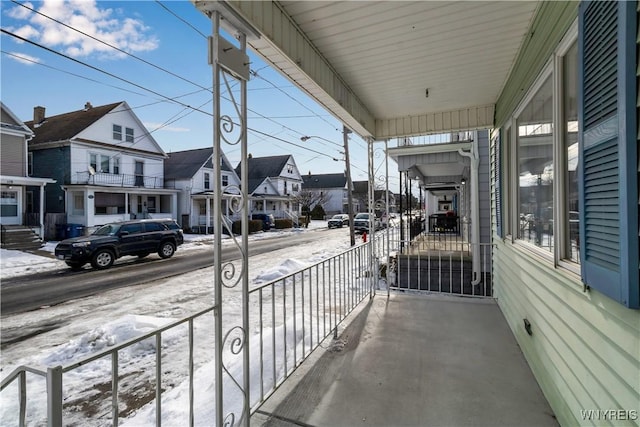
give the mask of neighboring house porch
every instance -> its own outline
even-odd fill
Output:
[[[108,223],[133,219],[156,218],[174,218],[177,210],[177,191],[172,189],[150,189],[134,187],[133,188],[121,187],[117,189],[110,187],[87,185],[74,185],[65,186],[65,203],[67,207],[67,223],[82,224],[91,229]]]

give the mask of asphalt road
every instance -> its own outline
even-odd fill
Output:
[[[92,270],[88,264],[82,271],[73,271],[69,269],[61,269],[25,276],[3,279],[0,291],[0,311],[2,316],[59,304],[72,299],[85,297],[112,289],[140,284],[186,273],[213,265],[213,253],[209,251],[190,251],[181,253],[179,248],[174,257],[162,260],[155,254],[143,259],[128,257],[117,260],[113,267],[107,270]],[[282,237],[250,241],[249,256],[310,243],[316,241],[324,230],[319,230],[314,232],[289,235]],[[241,258],[235,246],[224,246],[222,253],[222,261],[231,261]]]

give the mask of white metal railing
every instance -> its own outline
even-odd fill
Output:
[[[336,256],[255,288],[249,291],[250,323],[258,331],[249,337],[252,378],[259,378],[259,384],[252,384],[251,398],[252,412],[281,385],[312,351],[329,335],[337,333],[337,327],[354,308],[373,291],[374,276],[370,260],[370,245],[360,244]],[[18,401],[14,425],[22,426],[33,425],[61,426],[68,423],[67,417],[72,416],[76,420],[79,416],[69,404],[80,391],[63,387],[65,374],[72,375],[77,369],[85,369],[93,363],[110,363],[110,378],[94,377],[95,386],[108,384],[108,388],[101,388],[92,399],[91,406],[98,409],[95,416],[83,415],[82,425],[119,425],[123,397],[135,394],[134,388],[145,388],[148,395],[147,401],[155,401],[155,424],[160,427],[162,419],[162,394],[172,388],[163,383],[163,362],[170,366],[171,362],[163,352],[163,333],[177,333],[176,328],[188,326],[188,330],[179,334],[188,337],[188,372],[183,379],[188,382],[189,416],[184,425],[194,426],[194,355],[198,351],[210,351],[210,347],[196,349],[194,343],[194,322],[213,321],[214,307],[209,307],[193,315],[170,323],[164,326],[62,366],[39,367],[19,366],[0,382],[0,392],[7,393],[16,392]],[[128,371],[129,364],[121,363],[119,355],[124,349],[128,350],[146,340],[145,348],[153,349],[146,352],[144,364],[151,367],[145,370],[137,364],[133,373]],[[46,388],[36,385],[37,377],[46,382]],[[208,334],[207,341],[213,341],[211,328],[205,328]],[[13,415],[4,413],[4,420]],[[135,374],[136,381],[129,380]]]
[[[251,378],[259,378],[259,385],[252,384],[251,406],[253,414],[258,408],[329,335],[337,336],[337,327],[354,308],[365,298],[372,295],[374,276],[369,255],[369,245],[361,244],[350,249],[337,256],[318,263],[292,274],[254,289],[249,292],[251,310],[250,317],[256,316],[250,323],[258,323],[258,334],[250,337],[252,368],[259,370]]]
[[[133,374],[120,371],[119,352],[147,340],[153,340],[150,346],[154,348],[153,361],[155,368],[151,378],[146,378],[138,372],[133,372],[138,380],[148,381],[148,387],[155,387],[156,425],[161,426],[161,387],[157,386],[162,383],[162,337],[163,333],[186,324],[188,325],[188,367],[190,425],[193,425],[194,413],[193,401],[194,371],[194,321],[210,313],[212,321],[215,307],[210,307],[193,315],[170,323],[147,333],[112,346],[107,349],[82,358],[67,365],[43,368],[26,366],[21,366],[13,370],[0,384],[1,392],[16,381],[18,385],[18,401],[17,426],[36,425],[62,426],[65,412],[64,402],[73,397],[73,390],[64,390],[63,400],[63,378],[66,374],[104,358],[110,358],[111,368],[111,378],[107,381],[100,379],[99,384],[111,383],[110,389],[94,397],[94,400],[101,400],[105,403],[97,406],[102,410],[97,413],[110,413],[110,424],[116,427],[119,423],[119,395],[126,393],[125,388],[139,387],[140,383],[128,382],[123,386],[121,380]],[[34,407],[47,409],[45,415],[36,412],[31,419],[27,417],[28,392],[27,394],[27,372],[46,379],[46,389],[43,395],[32,396]],[[99,424],[104,425],[104,419]]]

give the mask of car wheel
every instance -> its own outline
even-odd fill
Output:
[[[142,259],[143,258],[147,257],[150,253],[146,252],[147,253],[141,253],[137,254],[138,258]]]
[[[112,251],[107,249],[99,249],[94,255],[91,262],[92,267],[96,269],[106,269],[112,266],[115,260],[115,257]]]
[[[175,245],[171,242],[167,241],[162,243],[158,252],[159,256],[162,258],[168,258],[172,257],[175,252]]]
[[[66,263],[70,268],[71,270],[76,271],[81,270],[85,263],[77,262],[66,261]]]

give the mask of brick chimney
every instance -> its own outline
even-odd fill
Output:
[[[35,108],[34,106],[34,124],[38,124],[42,123],[45,119],[45,107],[40,106],[36,106]]]

